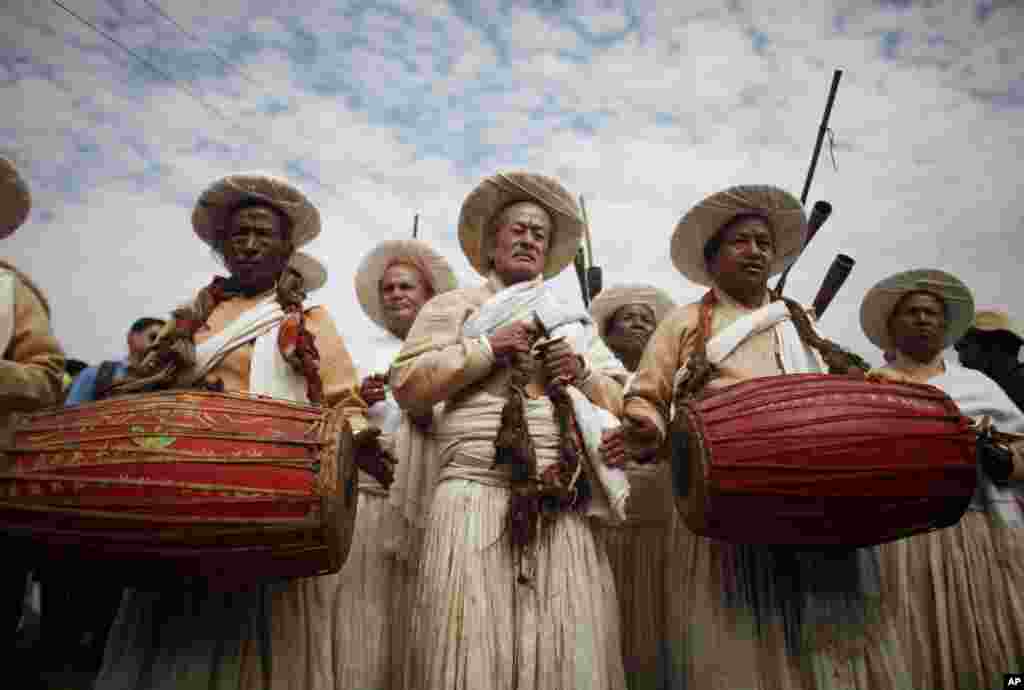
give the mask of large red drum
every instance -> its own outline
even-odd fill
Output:
[[[313,576],[339,571],[348,554],[355,520],[357,475],[352,459],[352,436],[348,424],[337,411],[255,396],[195,391],[172,391],[128,396],[23,416],[15,425],[13,447],[7,452],[6,469],[0,476],[0,532],[28,538],[50,558],[83,559],[111,567],[121,583],[198,577],[214,583],[239,584],[275,578]]]
[[[879,383],[831,375],[803,374],[761,378],[744,382],[680,405],[673,421],[673,479],[677,508],[689,528],[696,534],[735,543],[793,545],[816,547],[873,545],[955,524],[968,506],[977,482],[973,431],[952,400],[939,389],[927,385]]]

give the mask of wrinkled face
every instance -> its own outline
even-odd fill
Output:
[[[396,264],[389,267],[384,273],[379,284],[379,293],[383,316],[389,331],[400,337],[404,338],[422,307],[432,297],[432,292],[427,281],[418,269],[406,264]]]
[[[489,257],[497,274],[506,285],[527,281],[535,278],[543,273],[552,233],[552,220],[546,211],[538,205],[530,202],[524,202],[509,206],[502,213],[494,229],[494,246]]]
[[[222,250],[226,265],[232,275],[247,283],[274,282],[287,265],[291,249],[284,222],[279,214],[267,206],[249,206],[236,211],[230,218],[222,246]]]
[[[155,342],[157,336],[162,328],[162,324],[154,323],[138,332],[129,333],[128,340],[129,354],[134,357],[138,357],[142,355],[146,349]]]
[[[653,309],[645,304],[628,304],[619,308],[613,315],[609,323],[607,333],[608,337],[636,343],[642,348],[653,333],[656,326],[656,321]]]
[[[889,336],[895,346],[904,353],[918,359],[934,356],[942,350],[946,324],[944,304],[940,298],[930,293],[922,292],[912,292],[902,298],[897,304],[888,321]]]
[[[630,368],[638,361],[656,327],[655,315],[652,308],[644,304],[628,304],[619,308],[609,319],[605,340],[609,348]]]
[[[708,265],[709,272],[718,286],[730,294],[748,294],[767,287],[770,266],[775,256],[775,243],[771,228],[765,220],[754,216],[748,216],[740,219],[723,228],[719,249]]]

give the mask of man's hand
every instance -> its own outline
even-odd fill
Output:
[[[566,340],[557,340],[544,345],[541,352],[545,375],[548,380],[554,380],[559,379],[573,382],[579,379],[584,372],[582,361],[576,354]]]
[[[978,461],[984,473],[997,485],[1005,485],[1014,471],[1013,453],[1008,449],[997,444],[986,436],[979,436],[976,445]]]
[[[627,418],[620,427],[602,432],[602,442],[599,450],[607,466],[620,467],[629,462],[640,462],[653,455],[654,447],[658,440],[658,433],[656,427]]]
[[[385,375],[379,374],[372,374],[364,379],[361,385],[360,392],[360,397],[366,402],[367,406],[371,406],[386,399],[386,387],[388,379]]]
[[[515,322],[499,328],[487,337],[496,360],[504,362],[510,361],[516,355],[527,355],[530,351],[538,330],[535,325],[523,322]]]
[[[354,459],[358,468],[370,475],[387,489],[393,481],[395,461],[382,448],[379,441],[381,430],[375,427],[370,427],[358,433],[354,438]]]
[[[622,426],[616,428],[603,431],[600,452],[605,463],[608,467],[622,467],[627,462],[629,455],[626,445],[625,432]]]

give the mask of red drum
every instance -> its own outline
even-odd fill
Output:
[[[829,375],[805,374],[761,378],[744,382],[681,405],[673,421],[673,479],[677,508],[689,528],[697,534],[733,543],[856,547],[873,545],[955,524],[966,510],[976,487],[974,433],[952,400],[939,389],[927,385],[879,383]]]
[[[81,558],[112,566],[121,582],[198,577],[214,582],[243,583],[275,578],[314,576],[338,571],[347,557],[355,521],[357,476],[352,457],[352,433],[346,420],[333,410],[249,395],[191,391],[172,391],[128,396],[23,416],[15,423],[7,470],[0,474],[0,532],[29,538],[51,558]]]

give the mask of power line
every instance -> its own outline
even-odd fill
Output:
[[[154,72],[173,84],[185,93],[194,99],[219,118],[232,124],[244,133],[248,132],[250,141],[257,141],[274,145],[274,143],[266,137],[266,133],[257,133],[238,120],[228,116],[218,109],[208,103],[197,93],[183,84],[172,75],[158,67],[98,27],[93,23],[82,17],[66,6],[59,0],[51,0],[58,6],[73,17],[141,62]],[[302,172],[321,187],[329,191],[334,197],[339,198],[340,194],[335,186],[327,183],[311,172],[304,170]],[[313,140],[296,132],[295,134],[311,143]],[[279,146],[274,147],[290,156],[290,152]]]
[[[202,40],[183,26],[166,12],[156,3],[149,0],[143,0],[146,5],[159,15],[178,29],[178,31],[196,43],[203,44]],[[204,46],[206,52],[213,56],[226,67],[236,72],[246,80],[255,85],[259,86],[259,84],[237,65],[218,54],[216,51]]]
[[[191,89],[181,83],[171,75],[126,46],[115,38],[69,8],[59,0],[52,0],[58,7],[114,44],[148,67],[152,71],[171,83],[198,102],[210,112],[222,119],[227,119],[225,115],[218,109],[210,104],[198,94]]]

